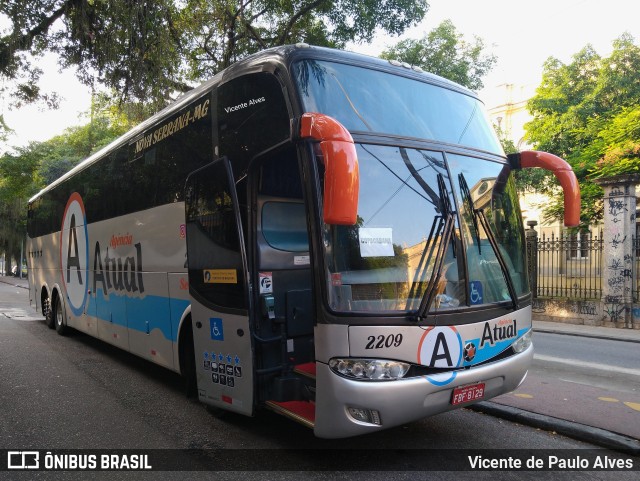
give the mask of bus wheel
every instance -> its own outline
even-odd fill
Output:
[[[192,327],[190,318],[183,328],[181,347],[181,356],[180,361],[182,374],[185,384],[185,390],[187,398],[193,398],[197,397],[197,381],[196,374],[195,355],[193,341]]]
[[[68,330],[66,323],[66,316],[64,308],[61,301],[58,299],[55,303],[55,328],[59,335],[65,335]]]
[[[46,297],[43,303],[43,313],[45,317],[45,322],[47,326],[51,329],[55,328],[54,318],[51,303],[50,297]]]

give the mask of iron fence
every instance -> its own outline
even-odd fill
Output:
[[[530,282],[534,296],[582,299],[600,299],[602,295],[602,271],[603,247],[602,230],[597,237],[590,232],[584,232],[556,235],[552,233],[548,238],[544,233],[542,237],[528,236],[527,240],[530,274]]]

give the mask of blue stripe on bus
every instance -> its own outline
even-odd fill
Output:
[[[142,298],[131,297],[110,293],[108,298],[103,295],[103,291],[99,288],[96,292],[96,297],[90,298],[86,313],[101,320],[147,334],[155,329],[160,329],[166,339],[176,343],[180,319],[190,303],[188,300],[178,299],[160,296],[148,295]],[[90,306],[93,301],[96,306]]]
[[[477,349],[474,359],[470,362],[464,361],[462,365],[467,366],[475,365],[488,360],[499,354],[510,346],[516,340],[526,333],[531,327],[528,327],[518,330],[516,337],[502,341],[495,342],[493,346],[487,343],[484,347],[480,348],[480,338],[467,340],[465,341],[474,343]]]

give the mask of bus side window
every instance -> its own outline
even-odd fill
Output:
[[[258,191],[258,226],[259,238],[258,243],[260,260],[259,265],[261,269],[270,268],[287,268],[294,267],[294,256],[302,253],[306,254],[309,250],[309,244],[305,206],[303,202],[301,180],[295,154],[291,149],[280,152],[261,163]]]
[[[275,249],[293,252],[307,252],[309,249],[309,243],[307,231],[305,210],[303,203],[268,201],[263,204],[261,215],[262,233],[268,245]]]
[[[290,124],[288,107],[279,82],[272,73],[260,72],[235,78],[221,85],[216,92],[218,143],[218,155],[228,157],[234,164],[234,171],[239,176],[244,172],[253,157],[290,138]]]
[[[222,159],[192,174],[187,181],[187,245],[190,288],[206,301],[217,307],[242,309],[246,309],[245,282],[244,276],[245,268],[242,256],[242,246],[239,234],[236,214],[237,210],[226,166],[226,159]]]

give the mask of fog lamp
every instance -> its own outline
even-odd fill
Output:
[[[381,420],[379,412],[377,410],[357,408],[353,407],[347,407],[350,416],[357,421],[368,423],[370,424],[381,425]]]

